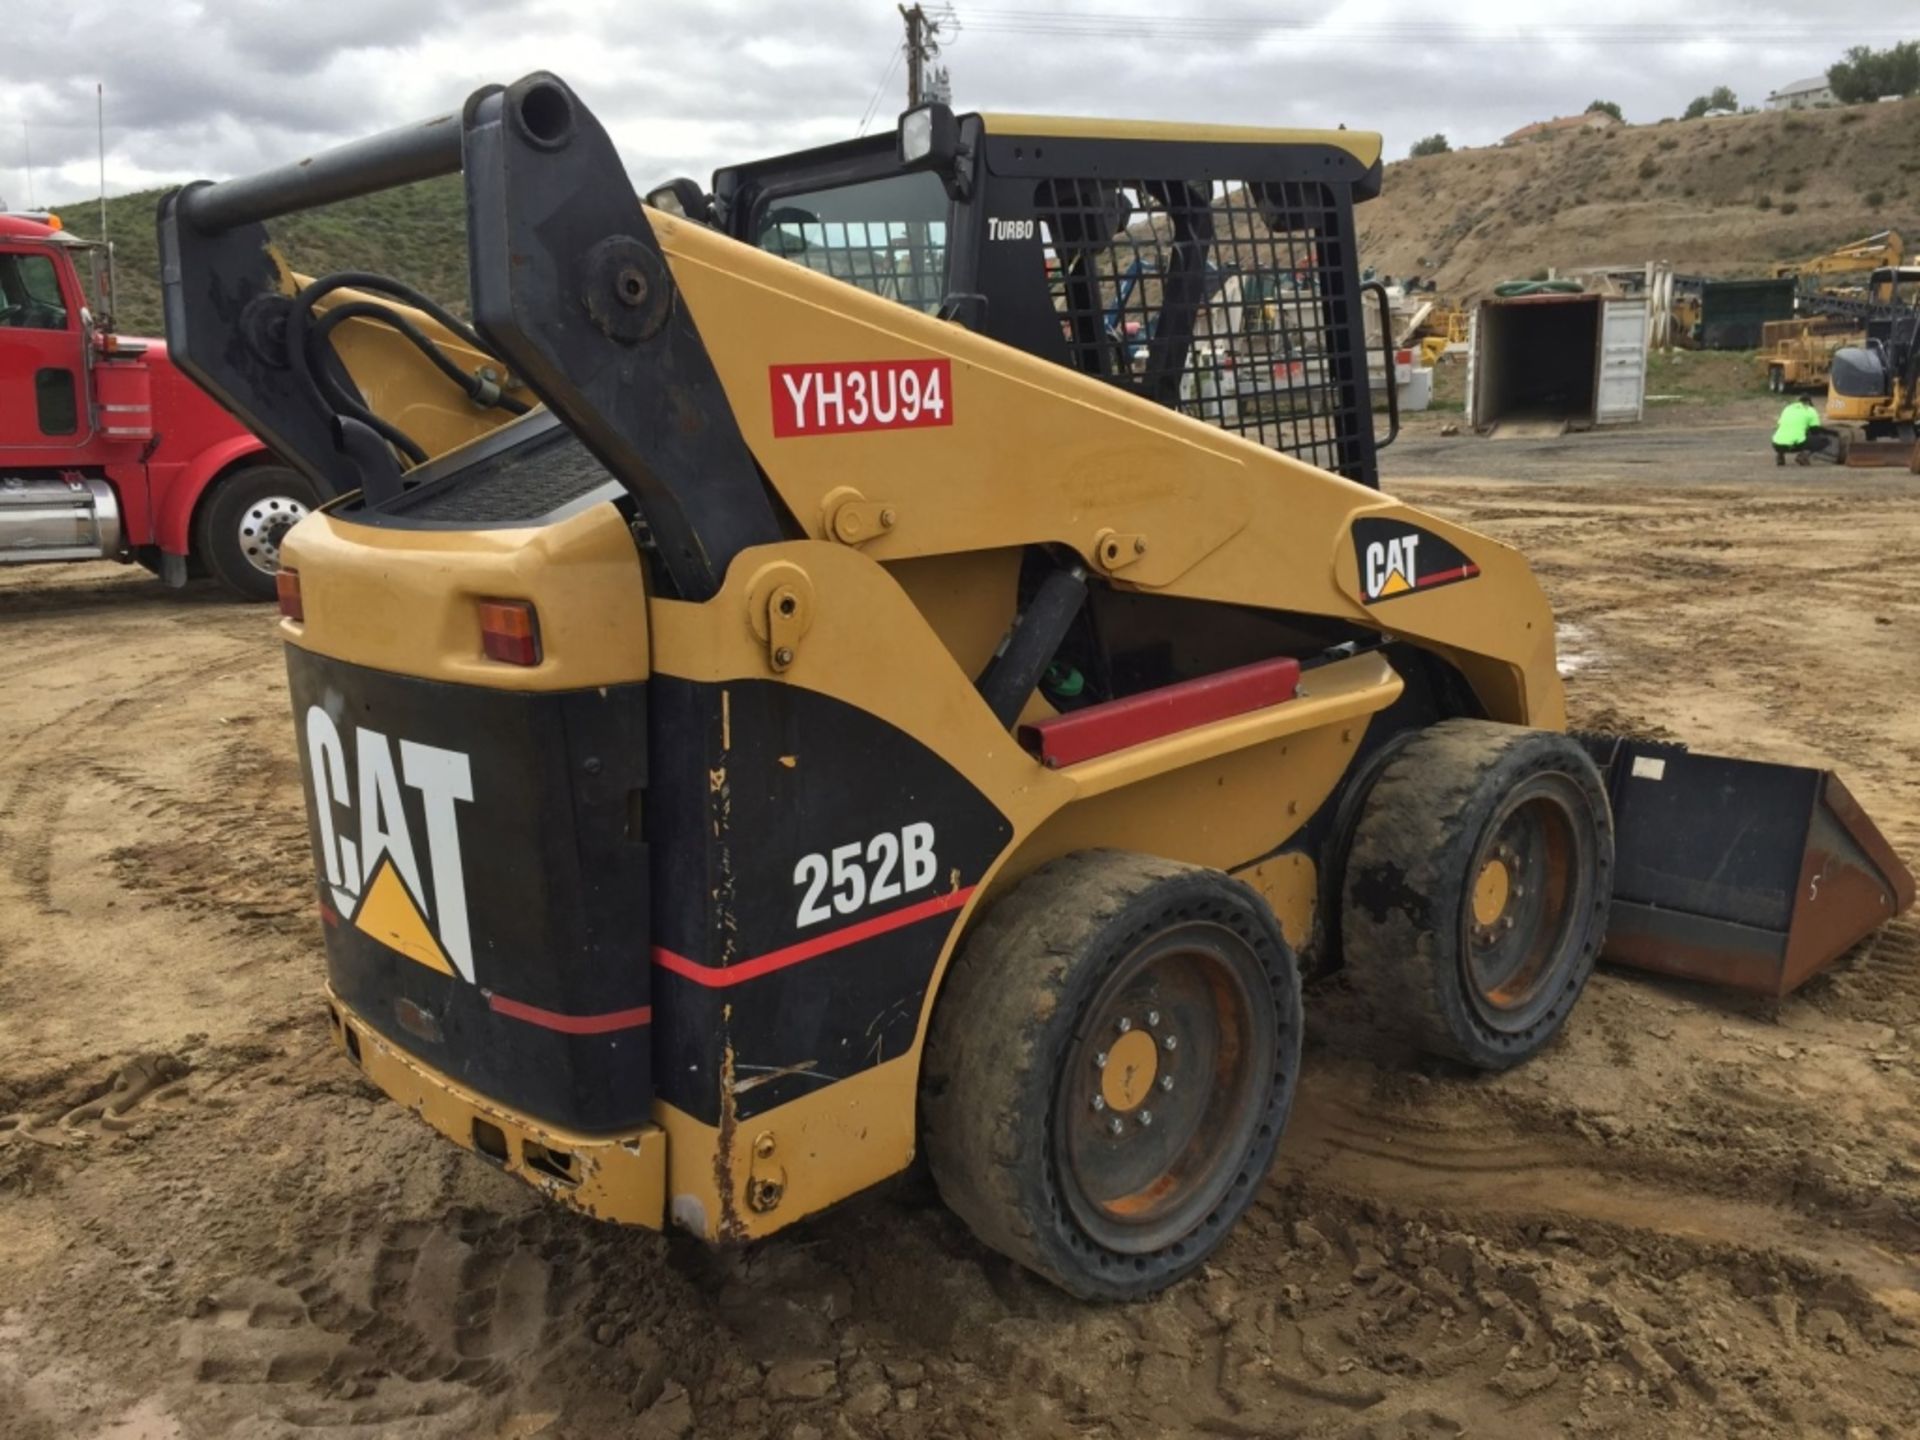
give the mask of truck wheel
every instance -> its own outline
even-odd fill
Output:
[[[320,502],[307,479],[283,465],[259,465],[240,470],[219,481],[200,506],[195,528],[194,549],[210,572],[226,586],[246,600],[267,601],[275,598],[281,543],[287,531]]]
[[[948,973],[933,1017],[922,1081],[922,1133],[931,1171],[944,1200],[985,1243],[1080,1298],[1123,1300],[1159,1291],[1199,1265],[1244,1212],[1265,1176],[1292,1104],[1301,1045],[1301,1007],[1296,963],[1269,908],[1251,889],[1223,873],[1136,854],[1092,850],[1054,862],[1020,883],[969,937]]]
[[[1471,720],[1452,720],[1430,726],[1394,754],[1369,794],[1347,863],[1341,920],[1347,971],[1385,1029],[1404,1035],[1422,1050],[1487,1070],[1503,1070],[1536,1053],[1559,1031],[1585,987],[1604,937],[1613,871],[1613,826],[1602,778],[1584,748],[1565,735]]]
[[[1770,365],[1768,373],[1768,382],[1770,391],[1776,394],[1784,393],[1786,387],[1783,367],[1776,365]]]

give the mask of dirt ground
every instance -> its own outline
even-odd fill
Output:
[[[1563,1039],[1538,1061],[1495,1079],[1369,1054],[1368,1036],[1337,979],[1310,995],[1311,1045],[1293,1125],[1256,1207],[1205,1271],[1150,1304],[1078,1306],[987,1252],[912,1184],[867,1197],[754,1249],[732,1254],[580,1220],[437,1139],[333,1056],[317,999],[322,967],[280,655],[267,616],[199,591],[170,595],[136,571],[95,566],[0,571],[0,1207],[0,1434],[12,1440],[340,1436],[1146,1437],[1908,1436],[1920,1410],[1920,926],[1903,919],[1784,1004],[1752,1002],[1621,973],[1601,973]],[[1420,426],[1389,454],[1393,489],[1529,550],[1557,606],[1576,720],[1593,727],[1662,728],[1706,748],[1835,765],[1905,854],[1920,853],[1920,493],[1907,477],[1773,468],[1762,429],[1672,423],[1552,442],[1445,439]]]

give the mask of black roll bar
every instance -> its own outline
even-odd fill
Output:
[[[399,462],[384,439],[362,419],[339,413],[293,363],[286,340],[292,308],[262,222],[280,215],[449,173],[463,173],[473,327],[490,348],[636,499],[668,585],[680,599],[710,599],[740,550],[782,538],[778,518],[714,366],[610,137],[584,104],[557,77],[538,71],[507,87],[487,86],[470,96],[459,115],[435,117],[247,178],[185,186],[162,198],[158,220],[167,334],[179,367],[330,496],[364,489],[375,501],[402,486]],[[343,368],[332,378],[352,390]]]
[[[462,163],[462,128],[459,114],[445,114],[336,147],[274,169],[193,189],[184,196],[180,210],[188,223],[203,233],[209,234],[460,171]]]

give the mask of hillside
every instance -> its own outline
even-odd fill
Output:
[[[1467,296],[1499,281],[1547,268],[1669,260],[1681,271],[1732,276],[1766,274],[1780,261],[1811,255],[1890,226],[1920,242],[1920,97],[1902,102],[1818,111],[1754,114],[1578,133],[1508,148],[1488,147],[1393,163],[1386,168],[1383,194],[1359,209],[1361,249],[1365,262],[1388,274],[1434,276],[1446,293]]]
[[[1772,266],[1893,226],[1920,243],[1920,97],[1898,103],[1799,113],[1769,113],[1585,132],[1516,147],[1474,149],[1388,165],[1382,196],[1359,209],[1362,256],[1385,274],[1434,276],[1448,293],[1463,296],[1545,268],[1668,260],[1684,271],[1736,276],[1769,273]],[[460,182],[450,177],[287,218],[270,227],[292,263],[306,274],[352,267],[378,268],[458,306],[467,294]],[[123,330],[157,334],[160,320],[153,222],[158,190],[109,200],[109,225],[118,242]],[[97,233],[97,205],[83,200],[58,209],[76,234]]]
[[[447,177],[284,218],[268,227],[291,264],[303,273],[316,275],[347,268],[372,268],[408,282],[464,313],[467,285],[464,214],[460,179]],[[116,243],[116,264],[121,288],[118,323],[122,332],[158,336],[162,329],[155,223],[160,190],[126,195],[108,200],[108,227]],[[92,238],[99,233],[98,201],[88,200],[54,207],[71,232]]]

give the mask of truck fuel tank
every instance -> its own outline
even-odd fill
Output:
[[[113,488],[101,480],[76,477],[26,477],[0,476],[0,564],[111,558],[120,553],[122,542],[121,511]]]

